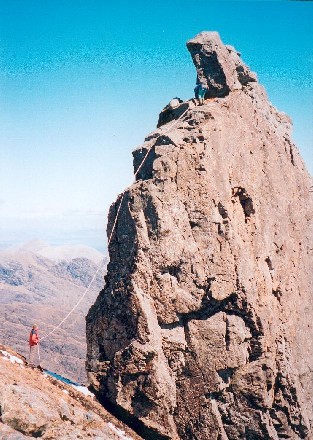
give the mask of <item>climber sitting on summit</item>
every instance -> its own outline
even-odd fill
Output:
[[[200,105],[203,105],[206,92],[207,92],[207,87],[204,86],[199,79],[199,78],[197,75],[196,86],[194,90],[195,94],[195,98],[198,100]]]

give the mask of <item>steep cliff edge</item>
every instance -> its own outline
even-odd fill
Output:
[[[135,171],[151,146],[150,152],[134,183],[125,193],[116,229],[110,247],[110,261],[105,286],[87,317],[87,372],[93,387],[101,398],[124,419],[134,424],[145,438],[154,439],[312,439],[313,368],[312,255],[312,238],[310,186],[312,182],[290,137],[291,123],[286,115],[277,111],[268,101],[265,91],[232,47],[223,45],[217,33],[203,33],[187,43],[200,79],[209,85],[208,99],[204,106],[196,106],[194,101],[179,103],[177,108],[163,111],[159,120],[159,128],[147,137],[144,144],[134,151]],[[120,197],[110,209],[108,229],[110,233],[119,204]]]

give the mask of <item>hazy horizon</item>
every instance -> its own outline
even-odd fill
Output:
[[[96,250],[105,255],[107,252],[107,246],[103,239],[102,234],[95,230],[81,230],[83,231],[78,231],[70,237],[66,235],[57,234],[41,233],[42,237],[29,234],[16,234],[8,235],[5,240],[0,242],[0,252],[6,251],[12,247],[24,245],[33,241],[42,241],[51,246],[87,246]]]

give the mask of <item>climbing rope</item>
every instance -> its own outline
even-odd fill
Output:
[[[79,299],[77,303],[75,305],[68,313],[58,325],[53,328],[53,330],[48,333],[42,337],[41,336],[41,341],[46,339],[54,333],[57,329],[61,327],[61,326],[68,318],[74,311],[77,308],[88,292],[95,279],[101,268],[103,263],[101,261],[98,266],[96,271],[94,275],[86,289]]]
[[[41,338],[41,341],[45,340],[59,329],[62,325],[76,309],[89,291],[94,281],[102,266],[102,260],[99,264],[95,273],[89,284],[77,302],[74,306],[62,320],[62,321],[49,332]],[[155,142],[151,144],[139,166],[134,174],[135,179],[140,171],[148,156],[150,152],[155,145],[159,137],[163,136],[171,130],[177,123],[186,114],[190,107],[187,108],[169,127],[156,138]],[[109,248],[116,226],[124,197],[125,193],[128,189],[127,187],[121,195],[119,205],[115,217],[111,231],[108,241],[108,248]]]

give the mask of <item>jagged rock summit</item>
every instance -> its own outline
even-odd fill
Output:
[[[208,91],[205,97],[225,96],[232,91],[241,90],[249,83],[257,80],[256,74],[249,69],[242,61],[240,57],[240,53],[235,50],[231,45],[223,45],[217,32],[202,32],[187,42],[187,47],[192,57],[195,66],[197,70],[198,77],[202,84],[208,87]]]
[[[135,171],[149,151],[135,183],[125,191],[116,229],[109,248],[110,258],[105,286],[87,317],[87,371],[94,390],[106,405],[148,439],[236,440],[241,439],[312,439],[313,368],[312,255],[312,202],[310,190],[312,183],[290,135],[291,125],[289,118],[271,105],[263,88],[232,48],[223,45],[216,33],[202,33],[187,43],[197,69],[197,75],[209,85],[209,98],[203,106],[197,106],[193,100],[165,109],[158,127],[133,154]],[[110,234],[120,201],[121,195],[110,209],[108,228]]]

